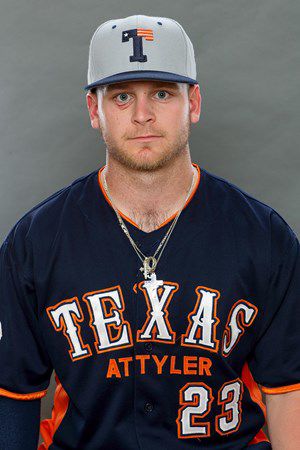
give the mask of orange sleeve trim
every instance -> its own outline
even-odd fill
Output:
[[[13,393],[15,392],[8,391],[4,389],[0,388],[0,395],[11,398],[19,400],[32,400],[44,397],[46,395],[47,391],[47,389],[43,391],[36,392],[27,394]]]
[[[267,394],[279,394],[293,391],[298,390],[300,390],[300,383],[299,383],[291,385],[273,388],[263,387],[265,386],[260,385],[262,391]]]

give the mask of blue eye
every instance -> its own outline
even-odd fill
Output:
[[[119,97],[124,99],[124,96],[126,101],[126,96],[128,96],[128,94],[124,92],[125,93],[121,93],[116,96],[117,99]],[[122,100],[121,103],[124,103]]]
[[[122,93],[120,93],[113,98],[117,99],[120,103],[124,103],[124,105],[127,101],[127,98],[131,96],[128,93],[124,92]],[[170,95],[170,93],[168,91],[164,90],[160,90],[155,93],[158,94],[159,94],[159,98],[162,100],[166,99],[167,98],[166,95],[163,95],[162,97],[161,93],[164,93]]]
[[[164,90],[161,90],[156,93],[162,93],[163,92],[169,94],[168,92]],[[161,100],[162,99],[165,99],[167,97],[163,97],[159,96]]]

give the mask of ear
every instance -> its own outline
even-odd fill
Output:
[[[98,109],[98,102],[97,93],[95,92],[88,91],[86,95],[86,99],[87,107],[89,112],[90,120],[92,128],[97,129],[100,127]]]
[[[202,100],[199,86],[200,85],[196,84],[190,86],[188,96],[189,94],[190,115],[190,119],[192,123],[197,123],[199,120],[201,112],[201,102]]]

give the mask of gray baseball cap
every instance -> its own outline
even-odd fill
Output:
[[[193,46],[191,41],[181,25],[173,19],[164,17],[156,17],[144,15],[134,15],[123,18],[111,19],[101,24],[94,33],[90,41],[87,80],[88,84],[83,89],[89,90],[101,85],[133,80],[159,80],[192,84],[198,84],[196,77],[196,65]]]

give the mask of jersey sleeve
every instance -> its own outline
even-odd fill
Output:
[[[28,449],[38,449],[39,432],[40,424],[40,419],[41,399],[33,400],[29,402],[21,402],[4,396],[0,396],[0,439],[1,449],[9,450]]]
[[[32,400],[43,397],[47,392],[50,381],[52,370],[50,359],[43,345],[42,337],[39,329],[37,299],[33,280],[32,259],[28,243],[18,230],[19,227],[14,227],[0,247],[0,362],[1,366],[0,375],[0,395],[20,400]]]
[[[269,278],[265,296],[262,302],[263,307],[262,316],[262,330],[254,348],[253,352],[248,362],[251,371],[255,380],[260,386],[262,391],[267,394],[277,394],[300,389],[300,250],[299,241],[293,230],[279,214],[272,210],[270,218],[270,263]]]

